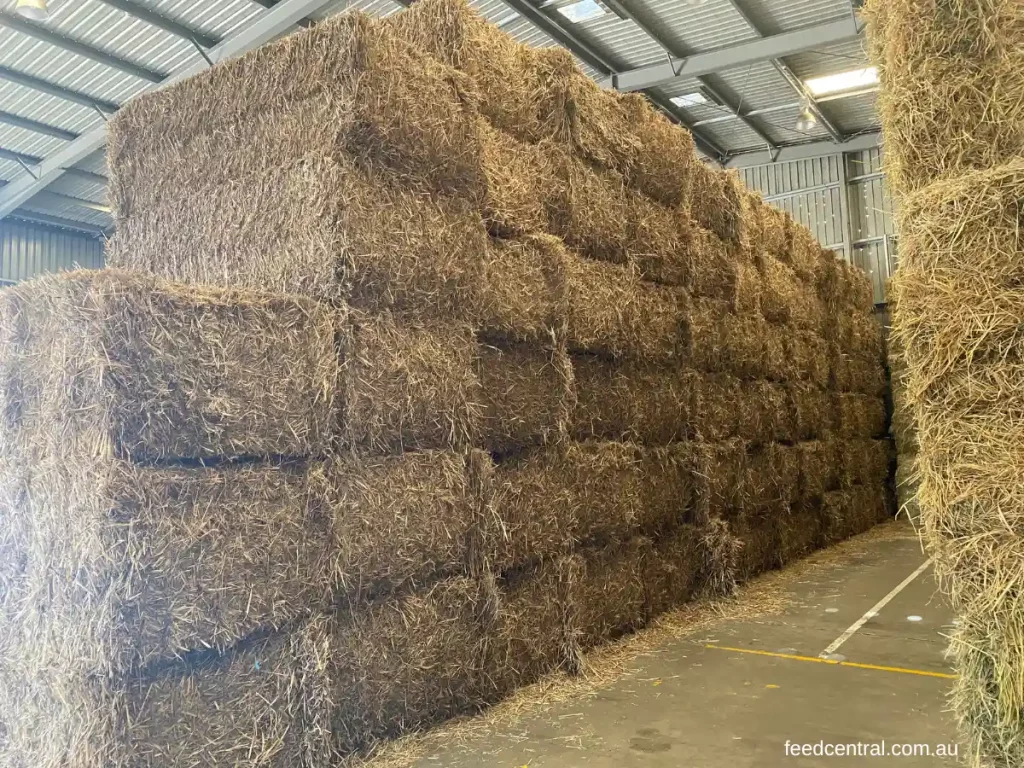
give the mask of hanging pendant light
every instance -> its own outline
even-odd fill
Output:
[[[804,102],[803,108],[795,126],[796,130],[803,132],[808,132],[814,129],[818,124],[817,118],[811,109],[808,102]]]

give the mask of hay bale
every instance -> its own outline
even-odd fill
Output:
[[[815,236],[804,226],[789,219],[790,230],[789,249],[778,256],[780,260],[790,266],[799,278],[812,286],[816,286],[826,264],[825,255]]]
[[[768,254],[765,249],[764,232],[765,217],[761,210],[766,205],[760,193],[742,189],[741,200],[743,211],[743,223],[741,243],[737,249],[743,263],[753,267],[758,270],[762,270],[764,261]]]
[[[332,585],[350,595],[361,597],[410,586],[421,586],[440,577],[464,574],[470,565],[470,538],[481,523],[480,516],[487,499],[471,479],[464,453],[445,451],[414,451],[386,457],[339,456],[327,464],[330,493],[329,515],[332,544],[329,561]],[[471,458],[490,467],[490,458],[483,454]]]
[[[511,240],[491,239],[487,246],[485,274],[478,321],[483,337],[511,341],[534,341],[549,342],[553,333],[564,328],[567,315],[565,288],[567,262],[571,257],[557,237],[531,234]]]
[[[816,499],[839,488],[841,479],[841,467],[843,458],[841,442],[832,440],[811,440],[797,443],[795,447],[799,455],[799,497],[804,500]]]
[[[500,596],[493,642],[489,643],[485,672],[499,693],[503,695],[530,683],[559,668],[569,669],[576,666],[569,614],[571,582],[576,578],[574,558],[568,556],[546,560],[505,574],[499,581]]]
[[[477,118],[481,139],[481,155],[483,171],[486,182],[486,194],[483,207],[484,220],[493,236],[510,237],[547,230],[549,202],[555,194],[556,180],[548,156],[541,147],[523,142],[493,126],[484,118]]]
[[[793,331],[785,335],[784,347],[786,363],[792,372],[792,380],[805,382],[823,388],[829,386],[831,373],[830,362],[830,347],[824,339],[810,331]]]
[[[763,516],[759,515],[743,515],[730,525],[731,532],[740,543],[736,564],[736,580],[741,583],[765,572],[781,566],[781,522],[788,513]]]
[[[804,557],[822,546],[822,521],[819,507],[815,504],[799,504],[792,507],[789,514],[778,519],[779,542],[778,561],[783,566]]]
[[[328,665],[334,687],[332,693],[334,705],[331,727],[334,745],[340,756],[371,749],[378,739],[391,738],[426,727],[459,714],[471,713],[490,702],[494,695],[484,673],[487,639],[483,630],[486,591],[474,579],[458,578],[438,583],[421,592],[388,597],[340,616],[331,628]]]
[[[784,211],[769,204],[763,204],[757,210],[760,220],[759,227],[763,242],[763,249],[766,257],[773,257],[777,260],[781,259],[790,249],[791,227],[789,215]]]
[[[693,523],[695,517],[694,490],[689,449],[679,444],[645,449],[640,454],[641,491],[641,503],[638,518],[638,528],[646,535],[660,537],[684,524]]]
[[[493,453],[505,453],[533,445],[556,442],[567,435],[575,404],[573,367],[563,345],[555,344],[546,349],[525,344],[496,346],[481,343],[476,364],[482,398],[483,411],[480,444]]]
[[[463,324],[405,324],[386,314],[375,316],[353,310],[347,330],[346,355],[343,367],[344,408],[342,430],[345,444],[365,453],[386,453],[435,448],[461,448],[477,443],[483,412],[481,386],[473,368],[479,346],[471,327]]]
[[[643,279],[667,285],[687,286],[691,274],[692,232],[688,223],[678,210],[668,208],[635,191],[629,194],[630,235],[627,251],[627,261],[635,266]]]
[[[639,93],[617,94],[618,105],[625,113],[631,135],[640,147],[632,156],[630,167],[619,170],[625,173],[629,184],[647,196],[666,206],[677,206],[687,199],[694,166],[699,163],[691,133],[673,122],[653,107],[645,96]]]
[[[721,239],[730,243],[739,244],[742,236],[743,224],[742,186],[736,174],[714,168],[702,162],[693,163],[688,196],[683,206],[689,211],[690,216],[701,227],[714,233]]]
[[[896,457],[895,484],[897,500],[898,513],[907,515],[911,521],[916,524],[921,521],[921,509],[917,498],[920,484],[919,470],[917,466],[918,460],[917,454],[899,452]]]
[[[182,666],[154,680],[132,678],[112,683],[59,672],[55,669],[21,670],[35,684],[18,691],[17,708],[5,710],[5,757],[20,765],[117,766],[160,764],[179,768],[228,760],[246,768],[304,765],[326,768],[332,764],[332,749],[323,727],[330,713],[329,681],[324,673],[323,633],[304,628],[286,635],[271,637],[197,667]]]
[[[687,344],[686,355],[689,365],[699,370],[711,372],[727,372],[743,379],[764,378],[768,373],[770,368],[777,369],[779,361],[771,362],[768,356],[778,351],[765,342],[772,331],[766,321],[758,314],[733,314],[726,302],[696,298],[689,306],[687,325]]]
[[[745,474],[742,484],[742,510],[744,514],[775,514],[788,513],[789,505],[800,500],[800,466],[801,454],[796,448],[776,443],[770,443],[749,451],[745,465]]]
[[[485,534],[488,559],[498,571],[546,557],[553,557],[570,551],[576,542],[604,542],[627,539],[642,515],[642,474],[638,447],[630,443],[586,442],[536,450],[498,465],[494,480],[494,520]]]
[[[727,439],[736,436],[739,430],[740,416],[738,409],[743,394],[742,383],[737,379],[727,374],[702,374],[686,370],[682,375],[685,387],[690,393],[690,400],[688,408],[691,434],[698,440],[714,441]]]
[[[795,433],[795,437],[802,440],[809,440],[825,437],[839,428],[839,413],[836,400],[832,393],[803,382],[790,382],[787,386]]]
[[[725,517],[730,511],[740,506],[745,494],[743,484],[747,475],[747,447],[743,440],[734,439],[720,442],[694,441],[679,446],[691,468],[692,485],[696,512],[696,523],[702,527],[707,525],[709,520]]]
[[[677,356],[684,336],[686,299],[684,294],[665,286],[659,286],[641,281],[633,270],[627,267],[580,258],[570,260],[567,271],[568,345],[572,352],[591,352],[615,358],[621,357],[642,360],[671,360]]]
[[[894,457],[892,442],[887,439],[853,439],[840,442],[842,468],[841,476],[844,486],[865,485],[865,486],[881,484],[889,480],[892,461]]]
[[[592,259],[622,264],[627,262],[631,238],[630,200],[622,177],[613,171],[595,169],[553,144],[545,144],[545,152],[555,180],[549,200],[549,221],[550,231],[564,240],[569,246]]]
[[[67,457],[120,456],[143,461],[224,456],[319,455],[329,451],[336,415],[335,394],[339,368],[335,346],[336,314],[309,301],[267,294],[178,285],[116,270],[89,271],[49,275],[14,287],[0,295],[0,336],[6,341],[0,375],[7,443],[29,446]]]
[[[994,0],[973,4],[930,1],[884,3],[874,0],[865,7],[873,42],[871,53],[883,84],[878,104],[886,130],[886,168],[896,193],[908,194],[941,177],[955,177],[972,169],[988,168],[1024,151],[1024,83],[1020,76],[1024,60],[1018,41],[1024,32],[1017,4],[1011,0]]]
[[[876,484],[868,486],[862,485],[824,494],[822,506],[825,523],[825,537],[830,542],[836,542],[864,532],[891,517],[894,513],[890,491],[885,484]]]
[[[684,285],[694,297],[729,300],[736,296],[739,264],[734,254],[730,252],[728,244],[715,233],[689,220],[684,214],[680,214],[679,226],[683,236],[683,245]]]
[[[767,323],[762,325],[764,349],[764,372],[765,378],[773,382],[786,383],[791,381],[797,373],[790,361],[788,344],[791,338],[799,338],[799,334],[791,331],[783,326],[778,326]]]
[[[700,526],[700,539],[701,567],[698,585],[697,595],[701,597],[714,597],[730,595],[734,592],[737,585],[737,566],[743,544],[733,533],[725,520],[712,518],[704,525]]]
[[[834,389],[846,392],[854,392],[879,397],[885,393],[887,385],[884,367],[876,360],[869,360],[862,357],[843,354],[838,346],[833,346],[831,350],[831,382]]]
[[[887,430],[885,401],[874,396],[851,393],[840,393],[834,396],[836,412],[838,416],[837,433],[844,438],[859,438],[884,437]]]
[[[648,618],[648,606],[644,580],[645,562],[652,552],[651,540],[641,537],[596,550],[588,549],[577,555],[579,576],[571,582],[569,612],[575,641],[581,649],[587,649],[641,627]]]
[[[20,648],[27,667],[22,680],[32,680],[29,670],[53,668],[55,674],[113,677],[198,649],[230,647],[254,632],[280,627],[331,601],[332,585],[329,489],[322,467],[224,465],[219,468],[168,468],[136,465],[102,456],[85,458],[49,454],[36,457],[20,507],[5,510],[5,548],[24,559],[26,570],[18,576],[18,619],[5,626],[3,639]]]
[[[201,179],[218,186],[267,169],[269,163],[292,163],[307,153],[352,154],[368,165],[387,165],[440,189],[478,199],[483,186],[474,89],[464,76],[400,39],[388,26],[360,13],[349,13],[218,65],[201,74],[136,99],[112,121],[108,147],[112,199],[119,228],[123,219],[152,210],[168,190],[196,186]],[[299,119],[292,118],[295,110],[309,110]]]
[[[737,436],[752,443],[763,443],[777,441],[792,441],[795,437],[795,427],[788,391],[785,385],[759,380],[742,383],[740,397],[736,405],[738,415]]]
[[[576,390],[576,406],[573,412],[570,432],[577,439],[592,438],[633,441],[653,446],[687,438],[689,431],[689,405],[691,396],[685,380],[674,366],[661,366],[623,361],[618,362],[591,355],[577,355],[572,358]]]
[[[644,580],[649,613],[653,617],[684,604],[692,598],[699,587],[703,562],[701,547],[701,531],[696,525],[688,524],[678,527],[659,538],[645,561]]]
[[[397,35],[417,48],[466,74],[472,79],[479,96],[479,111],[498,129],[506,131],[524,141],[536,142],[541,138],[537,121],[534,91],[539,85],[534,50],[510,37],[494,25],[490,24],[463,0],[429,0],[386,18],[382,23],[392,26]]]
[[[261,170],[230,184],[209,182],[162,189],[161,205],[121,219],[106,251],[109,265],[184,282],[244,287],[305,296],[336,304],[348,303],[371,311],[391,310],[415,316],[466,318],[476,308],[484,275],[487,236],[476,205],[456,198],[432,196],[409,188],[392,173],[357,169],[350,161],[309,154],[293,163]]]

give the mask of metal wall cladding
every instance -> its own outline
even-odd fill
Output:
[[[0,220],[0,281],[6,284],[21,281],[42,273],[78,268],[99,268],[103,266],[103,244],[100,239],[46,227],[36,226],[9,219]]]

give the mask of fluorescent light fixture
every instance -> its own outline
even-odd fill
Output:
[[[878,84],[878,72],[876,67],[865,68],[832,75],[809,79],[805,83],[810,92],[815,96],[821,96],[870,87]]]
[[[572,22],[579,23],[598,18],[606,14],[606,11],[594,0],[580,0],[565,6],[558,7],[557,11],[567,19]]]
[[[671,102],[678,107],[685,108],[692,107],[708,103],[708,99],[703,93],[698,91],[669,98]]]

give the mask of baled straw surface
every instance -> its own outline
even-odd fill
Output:
[[[640,455],[641,487],[641,500],[638,527],[645,534],[661,538],[686,523],[692,523],[695,517],[694,490],[690,453],[683,443],[645,449]]]
[[[224,456],[325,453],[330,445],[336,413],[335,396],[339,366],[335,346],[336,314],[306,300],[265,294],[179,285],[114,270],[80,271],[43,277],[5,291],[0,304],[0,333],[7,342],[0,371],[7,441],[49,450],[68,456],[118,455],[140,460]]]
[[[1024,28],[1019,6],[1014,0],[986,0],[971,3],[960,0],[900,0],[896,2],[871,1],[865,8],[871,35],[871,54],[883,84],[878,104],[886,130],[886,165],[893,188],[900,195],[919,190],[937,178],[955,177],[973,169],[988,168],[1024,151],[1024,55],[1019,44]]]
[[[790,227],[789,249],[779,255],[780,260],[789,265],[800,279],[813,286],[817,283],[827,262],[826,258],[833,258],[832,252],[823,250],[815,236],[804,226],[791,219],[786,219]]]
[[[809,554],[822,546],[823,526],[818,501],[798,503],[791,508],[790,513],[778,519],[779,533],[779,547],[778,558],[780,565],[784,566]]]
[[[764,260],[764,284],[760,306],[761,310],[767,319],[776,323],[783,323],[800,330],[820,333],[826,320],[825,305],[818,296],[815,285],[802,279],[792,267],[772,257]]]
[[[736,406],[739,417],[737,427],[737,436],[753,443],[764,443],[776,441],[791,441],[795,439],[796,426],[794,420],[787,389],[784,385],[760,380],[742,382],[740,398]]]
[[[701,532],[696,525],[686,524],[678,527],[659,539],[645,561],[644,579],[650,614],[655,616],[684,604],[692,598],[699,587],[702,569]]]
[[[217,186],[266,169],[268,163],[291,162],[308,152],[336,155],[347,152],[369,165],[387,165],[412,178],[430,182],[433,187],[478,199],[483,187],[475,92],[469,79],[399,38],[389,26],[359,13],[349,13],[246,54],[172,86],[136,99],[112,121],[108,150],[112,195],[119,226],[123,217],[150,210],[157,197],[146,200],[146,190],[164,190],[194,185],[202,178]],[[308,101],[325,105],[319,112],[292,120],[291,111],[310,107]]]
[[[636,528],[642,509],[642,470],[639,448],[632,443],[586,442],[536,450],[518,459],[500,464],[495,474],[494,521],[485,535],[488,559],[498,570],[567,552],[578,542],[624,540]]]
[[[577,355],[572,360],[575,377],[576,401],[570,428],[571,434],[578,439],[595,438],[634,441],[645,444],[658,445],[686,438],[689,434],[689,413],[690,393],[685,380],[674,366],[660,366],[638,363],[610,361],[597,356]]]
[[[686,295],[674,289],[641,281],[634,270],[628,267],[579,258],[569,260],[567,272],[568,338],[569,349],[574,352],[590,352],[608,356],[650,360],[671,360],[678,354],[684,334]]]
[[[762,278],[754,265],[746,263],[738,263],[735,281],[727,298],[731,308],[736,314],[758,314],[761,310]]]
[[[479,299],[487,246],[487,234],[476,205],[454,198],[433,196],[409,188],[391,172],[359,170],[350,161],[309,154],[294,163],[257,171],[231,184],[202,183],[163,190],[160,206],[119,221],[118,231],[107,247],[108,261],[112,266],[151,273],[182,282],[245,287],[306,296],[334,303],[346,302],[373,311],[391,309],[412,315],[466,317]]]
[[[14,511],[21,520],[12,520],[22,538],[11,542],[30,564],[21,588],[17,619],[5,629],[6,636],[24,644],[25,680],[33,679],[30,671],[52,667],[101,676],[121,673],[197,649],[229,647],[253,632],[281,626],[330,601],[332,586],[329,492],[323,470],[253,465],[231,465],[208,469],[142,467],[103,457],[89,459],[48,456],[36,460],[24,507]]]
[[[744,223],[741,240],[738,250],[741,259],[744,263],[762,271],[764,261],[768,254],[765,248],[764,237],[764,228],[765,218],[761,210],[766,204],[760,194],[744,188],[740,191]]]
[[[892,460],[894,456],[892,442],[887,439],[856,439],[841,442],[842,479],[845,486],[882,484],[889,479]]]
[[[693,164],[688,198],[685,205],[692,219],[703,228],[714,233],[722,240],[737,244],[741,241],[743,226],[742,186],[734,174],[713,168],[706,164],[698,161]]]
[[[875,396],[880,396],[886,391],[886,379],[884,369],[878,359],[868,360],[858,356],[851,356],[843,353],[836,347],[832,349],[831,366],[831,380],[835,389],[848,392],[855,392]]]
[[[326,728],[332,702],[325,667],[323,634],[314,626],[310,626],[254,643],[196,667],[180,666],[153,680],[139,677],[113,681],[49,667],[37,668],[23,667],[19,675],[33,683],[16,691],[6,687],[3,694],[12,707],[5,710],[5,759],[16,765],[87,768],[99,765],[121,768],[142,765],[166,765],[175,768],[217,764],[226,760],[243,768],[284,768],[296,765],[325,768],[331,764],[332,751]]]
[[[683,240],[683,273],[685,277],[683,284],[693,296],[727,300],[735,296],[738,277],[738,262],[734,254],[730,252],[728,244],[713,232],[690,220],[684,213],[679,213],[679,225]]]
[[[537,444],[556,442],[567,435],[575,401],[573,366],[562,344],[553,344],[546,348],[523,344],[496,346],[484,343],[480,347],[476,365],[484,408],[481,429],[480,444],[493,453],[505,453]]]
[[[691,436],[696,439],[709,441],[722,440],[737,436],[740,418],[737,408],[743,393],[742,382],[727,374],[705,374],[692,371],[683,371],[681,377],[690,397],[687,411],[689,415]]]
[[[711,518],[706,525],[700,527],[700,550],[702,557],[698,595],[705,597],[712,597],[731,594],[737,586],[737,567],[743,543],[733,534],[728,523],[722,518]]]
[[[730,525],[731,532],[741,543],[737,558],[736,577],[738,582],[744,582],[758,575],[781,565],[781,534],[780,525],[783,515],[771,515],[763,516],[743,515]]]
[[[786,212],[769,204],[763,204],[757,210],[760,220],[759,230],[763,239],[763,251],[767,257],[781,258],[789,249],[792,231],[789,217]]]
[[[861,533],[890,517],[894,514],[889,490],[885,484],[877,484],[868,486],[862,485],[827,493],[823,496],[823,513],[825,521],[825,536],[829,542],[836,542]]]
[[[374,457],[338,456],[327,467],[331,493],[331,557],[332,581],[341,591],[360,596],[408,586],[420,586],[439,577],[465,573],[470,565],[471,538],[480,524],[486,490],[471,483],[465,454],[446,451],[411,451],[392,456]],[[489,457],[477,455],[476,460],[489,464]]]
[[[745,477],[742,486],[743,499],[742,512],[748,515],[755,513],[767,513],[774,515],[788,512],[788,506],[800,498],[800,453],[795,447],[774,443],[770,443],[750,451],[747,456]]]
[[[668,285],[687,286],[692,270],[690,262],[692,233],[689,224],[678,210],[668,208],[635,191],[629,195],[630,235],[627,256],[630,263],[634,264],[644,279]]]
[[[841,477],[842,449],[843,443],[835,440],[811,440],[798,443],[795,447],[799,455],[799,469],[800,497],[806,500],[818,498],[829,492],[839,489]]]
[[[625,112],[631,132],[639,144],[639,149],[633,157],[631,166],[623,171],[630,185],[663,205],[675,207],[687,199],[693,167],[700,162],[696,155],[694,141],[690,132],[673,123],[651,106],[646,97],[637,93],[616,95],[618,106]]]
[[[795,382],[787,384],[795,434],[798,439],[805,440],[820,438],[837,430],[839,423],[839,413],[836,400],[832,393],[807,383]]]
[[[478,321],[484,337],[516,341],[550,342],[552,333],[563,330],[567,319],[566,294],[566,269],[571,257],[559,239],[553,236],[533,234],[510,240],[491,239],[487,248],[485,276]]]
[[[830,349],[826,341],[818,335],[809,331],[791,331],[785,334],[784,346],[786,363],[791,372],[791,380],[805,381],[815,386],[823,388],[830,384]]]
[[[790,351],[789,347],[790,339],[799,337],[799,333],[793,333],[783,326],[777,326],[769,323],[761,326],[764,332],[764,378],[774,382],[786,383],[792,381],[797,373],[790,363]]]
[[[835,396],[836,410],[838,417],[837,433],[846,438],[861,438],[884,437],[887,430],[885,401],[877,397],[851,393],[841,393]]]
[[[555,180],[549,200],[549,221],[550,231],[564,240],[569,246],[590,258],[615,263],[627,262],[631,236],[630,198],[622,177],[613,171],[595,169],[549,142],[543,146]]]
[[[711,372],[727,372],[744,379],[767,377],[769,366],[768,356],[772,351],[766,342],[771,328],[759,314],[733,314],[723,302],[697,299],[691,304],[687,323],[688,363],[696,369]]]
[[[569,668],[574,662],[574,651],[569,612],[569,595],[571,582],[575,577],[576,564],[570,555],[551,559],[507,573],[499,582],[499,606],[493,632],[494,639],[488,646],[485,673],[501,695],[527,684],[560,667]]]
[[[483,671],[487,643],[483,623],[487,615],[486,590],[474,579],[458,578],[437,583],[424,591],[389,597],[370,605],[356,607],[347,617],[342,613],[332,628],[328,665],[334,686],[333,740],[340,755],[372,747],[376,740],[420,729],[462,713],[473,712],[488,703],[493,694]]]
[[[483,408],[479,381],[474,370],[478,344],[470,326],[461,324],[403,324],[388,315],[371,316],[367,313],[352,311],[343,374],[344,409],[342,429],[345,443],[367,453],[386,453],[429,448],[459,448],[474,444],[478,436]]]
[[[549,222],[549,202],[555,197],[556,183],[549,156],[541,146],[526,143],[492,126],[485,118],[478,118],[478,124],[481,135],[482,163],[487,186],[483,210],[485,221],[491,234],[508,237],[547,230]]]
[[[596,550],[586,550],[577,557],[581,564],[580,574],[570,585],[570,615],[576,641],[584,650],[642,626],[649,615],[644,579],[646,563],[652,552],[652,542],[642,536]]]
[[[747,447],[745,441],[734,439],[718,442],[694,441],[680,445],[679,449],[683,454],[691,470],[696,515],[695,522],[703,528],[711,520],[724,517],[742,503],[744,492],[743,485],[747,472]]]

